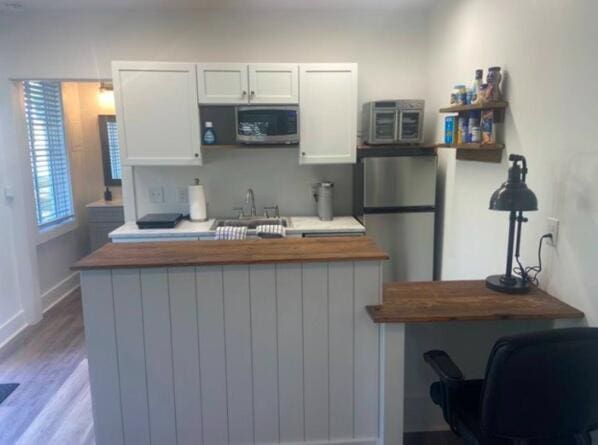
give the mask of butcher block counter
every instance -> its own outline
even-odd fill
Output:
[[[294,263],[324,261],[387,260],[389,255],[379,249],[369,237],[351,237],[343,238],[334,237],[330,238],[302,238],[249,240],[237,241],[194,241],[150,243],[108,244],[75,264],[72,269],[79,270],[121,268],[171,267],[192,266],[274,263]]]
[[[378,445],[383,435],[383,328],[372,323],[364,307],[382,303],[381,263],[388,257],[368,237],[230,241],[198,241],[108,244],[73,266],[81,272],[83,310],[89,364],[96,444],[197,444],[300,443]]]

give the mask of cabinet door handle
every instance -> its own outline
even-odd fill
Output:
[[[242,96],[246,96],[247,95],[247,91],[245,90],[242,91]]]
[[[306,152],[302,152],[302,154],[301,152],[302,156],[306,156]]]
[[[195,153],[194,155],[197,159],[199,157],[199,153]]]
[[[255,96],[255,91],[252,90],[250,94],[251,94],[252,97]]]

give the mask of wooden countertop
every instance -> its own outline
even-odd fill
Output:
[[[236,241],[198,241],[139,243],[109,243],[78,262],[71,268],[75,270],[107,269],[120,268],[180,267],[189,266],[308,262],[331,261],[376,261],[388,259],[388,255],[377,247],[368,236],[354,237],[304,238],[269,239]]]
[[[366,308],[374,323],[413,323],[455,321],[535,319],[567,319],[584,318],[584,313],[566,304],[538,288],[532,287],[530,293],[521,295],[513,295],[497,292],[486,288],[484,280],[477,281],[443,281],[431,282],[387,283],[384,287],[383,304],[372,306]]]

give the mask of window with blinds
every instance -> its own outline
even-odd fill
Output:
[[[61,91],[61,83],[56,81],[23,81],[25,112],[34,189],[37,220],[38,228],[43,229],[58,224],[72,218],[74,214],[68,155],[65,138]]]

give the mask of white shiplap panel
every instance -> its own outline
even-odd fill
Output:
[[[276,298],[276,271],[274,265],[250,265],[250,272],[251,312],[252,334],[254,404],[254,420],[255,444],[278,443],[278,377]]]
[[[196,272],[197,299],[198,303],[197,311],[200,355],[200,369],[202,396],[201,403],[202,409],[203,443],[211,445],[223,445],[228,444],[228,425],[226,375],[225,340],[224,327],[224,310],[222,272],[222,266],[199,267]]]
[[[355,397],[354,406],[355,438],[365,438],[378,437],[379,399],[379,327],[372,322],[366,311],[365,306],[379,303],[381,295],[381,289],[380,262],[354,262],[355,310],[354,319],[355,333],[354,358],[355,364],[354,391]]]
[[[195,275],[195,267],[188,268],[172,268],[168,270],[170,303],[172,326],[172,338],[175,402],[176,406],[176,420],[178,445],[202,444],[201,402],[199,359],[199,348],[197,330],[197,313]]]
[[[353,379],[354,375],[353,354],[354,339],[353,334],[354,311],[353,266],[352,262],[329,263],[329,330],[330,390],[330,437],[336,439],[348,439],[353,437],[353,408],[354,394]]]
[[[234,444],[247,444],[253,442],[252,356],[251,349],[251,320],[249,282],[249,269],[247,265],[241,266],[224,266],[223,273],[226,355],[229,443]]]
[[[304,369],[305,441],[327,440],[329,436],[328,381],[328,268],[326,263],[305,263],[303,267],[303,321],[304,343]]]
[[[279,420],[280,442],[304,442],[304,418],[303,355],[302,284],[302,271],[301,264],[276,264],[277,298],[278,350],[279,370]]]
[[[150,434],[147,389],[145,367],[145,352],[142,309],[140,274],[139,269],[119,269],[112,272],[115,314],[121,389],[123,395],[122,400],[123,419],[125,443],[150,443]]]
[[[143,309],[147,373],[147,379],[150,421],[151,443],[176,443],[176,419],[174,396],[174,383],[172,355],[171,327],[167,270],[161,268],[141,269],[141,284]]]
[[[93,409],[95,433],[95,440],[98,445],[119,445],[124,443],[120,395],[117,351],[111,276],[111,272],[106,270],[82,271],[81,281],[83,300],[83,309],[85,332],[90,374],[90,384],[93,402]]]

